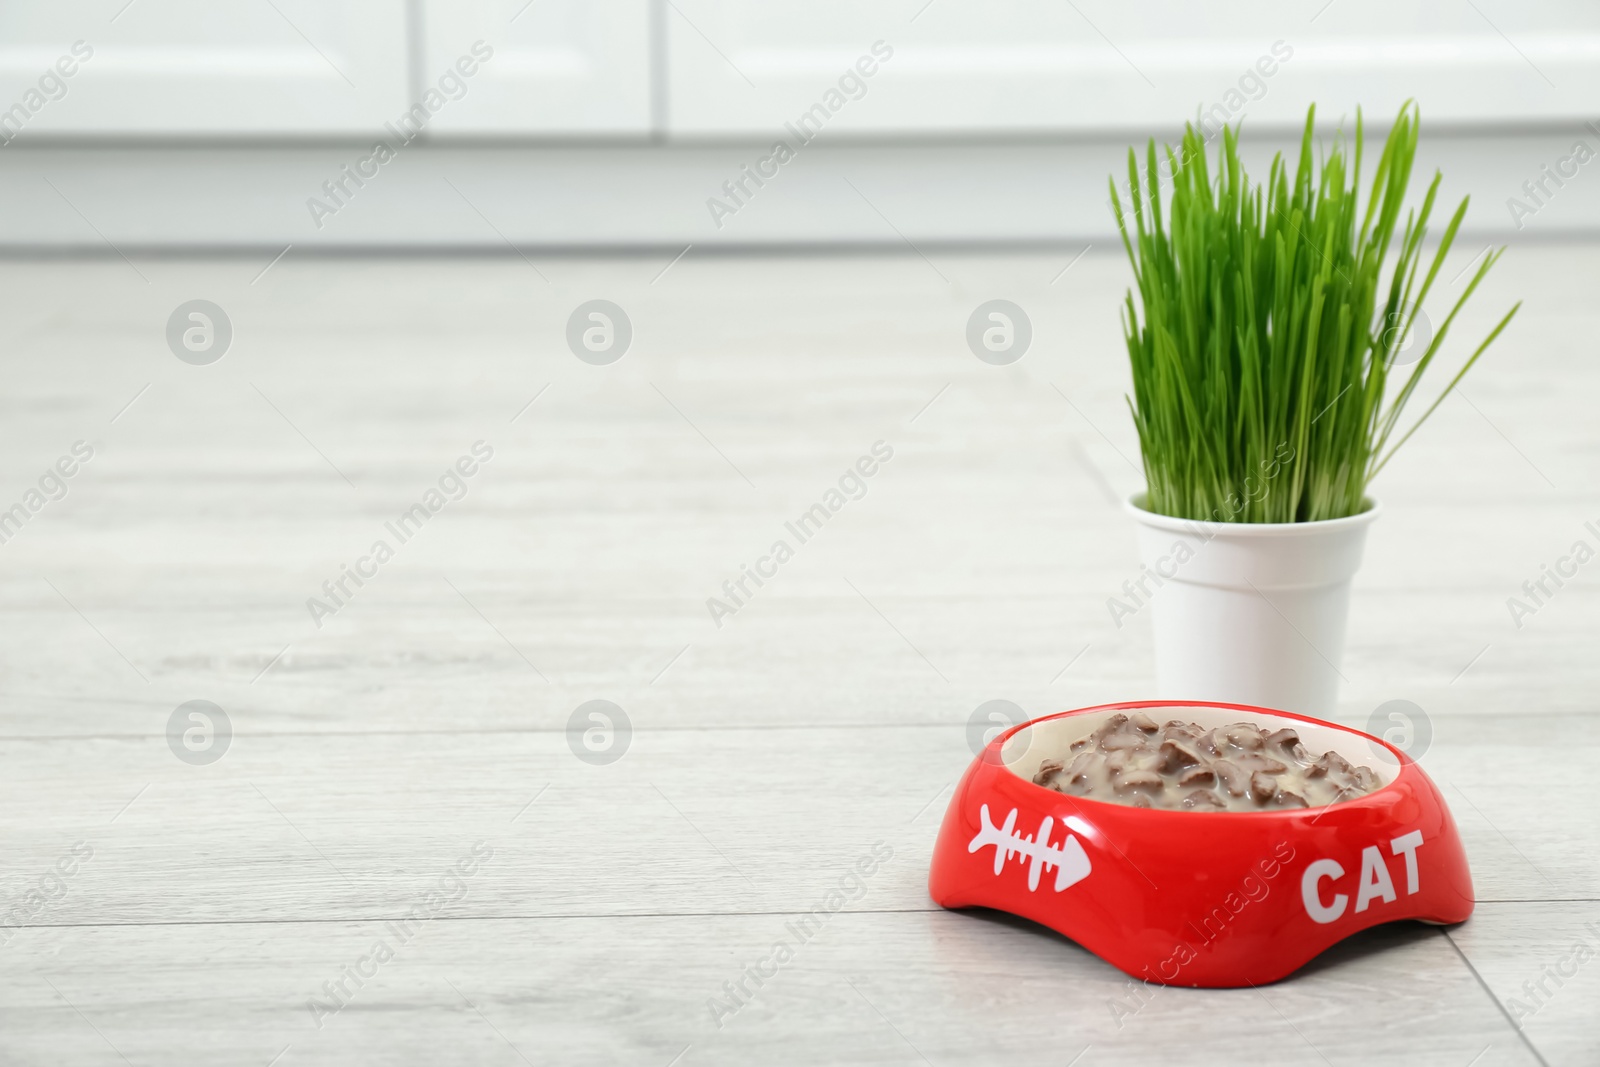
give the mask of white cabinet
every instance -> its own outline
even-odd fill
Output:
[[[130,0],[11,0],[0,6],[0,136],[366,136],[430,98],[429,135],[541,138],[771,138],[788,123],[805,134],[1024,135],[1166,131],[1197,114],[1283,127],[1295,125],[1313,99],[1332,118],[1359,105],[1380,122],[1414,96],[1431,124],[1587,120],[1600,93],[1600,7],[1587,0],[1484,0],[1441,6],[1378,0],[1178,0],[1041,2],[1037,0]]]
[[[461,99],[441,110],[430,127],[434,134],[647,135],[651,130],[650,0],[449,0],[428,0],[425,13],[422,83],[430,87],[479,41],[492,50],[492,58],[480,64]]]
[[[1025,133],[1166,130],[1204,109],[1214,116],[1284,125],[1300,122],[1311,100],[1332,118],[1363,106],[1369,117],[1388,119],[1406,98],[1417,97],[1428,120],[1459,123],[1590,118],[1600,90],[1600,8],[1580,0],[1558,0],[1532,5],[1495,0],[1444,6],[1361,0],[1323,0],[1287,5],[1262,0],[1040,3],[1030,0],[673,0],[667,19],[670,129],[674,134],[771,136],[821,103],[829,131],[848,133],[946,132]],[[879,41],[894,53],[861,91],[845,73]]]
[[[0,7],[0,110],[11,108],[6,134],[19,134],[295,136],[375,131],[407,107],[407,36],[405,0],[228,0],[104,0],[96,3],[8,3]],[[62,55],[78,60],[72,77],[52,76]]]

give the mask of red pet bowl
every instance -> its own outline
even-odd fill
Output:
[[[1261,984],[1284,978],[1333,944],[1362,929],[1405,918],[1445,925],[1464,921],[1473,911],[1472,880],[1456,826],[1436,786],[1415,762],[1382,740],[1332,723],[1265,708],[1206,702],[1136,702],[1091,707],[1034,720],[1003,732],[974,760],[957,787],[938,835],[930,873],[930,895],[943,908],[981,906],[1008,912],[1047,925],[1133,977],[1161,984],[1222,988]],[[1383,784],[1370,794],[1328,807],[1254,812],[1206,812],[1145,809],[1066,795],[1031,783],[1043,758],[1059,758],[1113,713],[1145,710],[1159,722],[1178,717],[1209,729],[1244,720],[1272,730],[1291,725],[1311,752],[1336,751],[1352,764],[1371,766]]]

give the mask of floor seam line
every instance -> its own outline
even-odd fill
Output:
[[[394,922],[408,918],[405,912],[393,915],[341,917],[319,917],[163,920],[137,922],[87,922],[44,924],[20,924],[2,928],[16,930],[120,929],[136,929],[158,927],[190,927]],[[433,916],[427,922],[529,921],[598,920],[648,918],[670,919],[703,918],[749,918],[806,915],[815,909],[798,908],[768,911],[690,912],[643,913],[635,912],[554,914]],[[936,914],[946,910],[938,907],[923,908],[844,910],[831,913],[836,916],[906,914]]]
[[[1493,992],[1476,967],[1446,929],[1440,926],[1440,932],[1456,953],[1481,988],[1494,1004],[1502,1016],[1517,1035],[1519,1039],[1542,1067],[1550,1067],[1549,1063],[1535,1046],[1524,1030],[1517,1024],[1500,998]]]

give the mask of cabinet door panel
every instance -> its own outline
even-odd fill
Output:
[[[403,0],[345,0],[339,4],[309,0],[257,0],[222,3],[209,0],[112,0],[91,4],[8,3],[0,9],[0,108],[13,108],[6,133],[94,135],[298,135],[375,131],[406,108],[406,19]],[[55,67],[63,55],[72,62]]]
[[[424,82],[431,85],[479,40],[494,53],[469,80],[467,94],[441,111],[431,127],[435,133],[597,135],[643,135],[651,131],[650,82],[650,13],[648,0],[512,0],[429,0],[425,22]]]
[[[1165,128],[1198,114],[1286,126],[1300,121],[1312,100],[1333,118],[1362,106],[1369,116],[1387,118],[1408,98],[1416,98],[1430,120],[1459,123],[1590,118],[1600,91],[1600,7],[1574,0],[1529,5],[1497,0],[1446,6],[1349,0],[1290,5],[1254,0],[1124,3],[1100,0],[1048,5],[1026,0],[672,0],[667,17],[670,128],[673,134],[767,136],[810,110],[834,133],[1092,131]],[[877,43],[893,53],[869,79],[848,73]]]

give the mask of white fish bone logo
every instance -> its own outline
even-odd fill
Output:
[[[988,806],[983,804],[980,811],[981,829],[968,845],[968,853],[974,853],[987,846],[995,847],[994,874],[999,877],[1007,860],[1014,854],[1031,860],[1028,876],[1029,891],[1036,891],[1044,868],[1056,868],[1055,892],[1060,892],[1088,876],[1091,871],[1090,860],[1076,837],[1068,832],[1063,843],[1057,846],[1050,845],[1050,836],[1055,823],[1053,817],[1045,815],[1035,836],[1029,837],[1014,831],[1018,810],[1013,807],[1001,827],[994,826]]]

